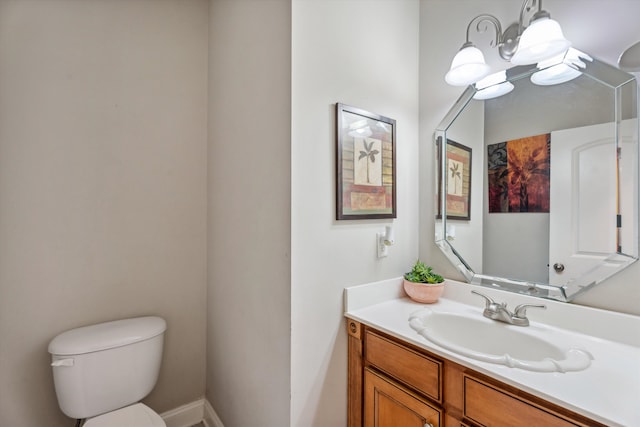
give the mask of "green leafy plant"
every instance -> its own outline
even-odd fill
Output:
[[[423,283],[434,284],[441,283],[445,280],[440,274],[434,273],[432,267],[428,266],[423,262],[419,260],[417,260],[412,269],[412,270],[404,275],[405,279],[411,282],[418,283]]]

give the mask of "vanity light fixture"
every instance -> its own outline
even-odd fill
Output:
[[[550,14],[542,8],[542,0],[524,0],[522,5],[518,23],[511,24],[503,33],[501,23],[495,16],[488,14],[482,14],[475,17],[469,22],[466,32],[466,41],[454,58],[449,71],[445,76],[445,81],[449,84],[455,86],[465,86],[479,81],[490,74],[490,68],[485,62],[483,53],[469,40],[470,27],[475,23],[477,32],[485,32],[489,24],[493,24],[496,32],[495,39],[490,45],[497,47],[500,57],[516,65],[534,64],[562,53],[570,47],[571,43],[565,39],[559,24],[550,18]],[[531,18],[528,28],[524,26],[524,14],[533,10],[537,5],[538,9]]]
[[[377,233],[376,237],[377,245],[377,254],[378,258],[382,258],[388,256],[388,247],[394,245],[395,242],[394,233],[392,226],[385,226],[385,230],[384,233]]]
[[[558,84],[570,81],[582,75],[582,69],[586,68],[586,61],[590,62],[594,59],[585,53],[570,47],[566,53],[538,63],[537,68],[541,70],[531,75],[530,79],[533,84],[545,86]]]
[[[629,72],[640,72],[640,41],[638,41],[624,51],[620,56],[618,60],[618,65],[621,70]]]
[[[514,89],[514,85],[510,82],[506,80],[506,71],[504,70],[490,75],[475,83],[475,86],[477,91],[474,95],[473,98],[477,100],[484,100],[498,97],[506,94],[510,92]]]

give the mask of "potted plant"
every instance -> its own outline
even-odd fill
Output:
[[[444,289],[444,278],[440,275],[434,272],[431,266],[427,266],[424,262],[417,260],[414,265],[411,271],[405,274],[403,284],[405,291],[412,300],[423,303],[435,303],[441,295]]]

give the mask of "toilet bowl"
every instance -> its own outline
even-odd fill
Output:
[[[155,412],[147,406],[141,403],[136,404],[89,419],[83,425],[83,427],[166,427],[166,425],[161,417]]]
[[[84,427],[166,427],[162,418],[149,407],[139,402],[150,393],[156,384],[160,368],[166,322],[160,317],[148,316],[114,321],[74,329],[64,332],[54,338],[49,345],[56,394],[61,411],[71,418],[86,419]]]

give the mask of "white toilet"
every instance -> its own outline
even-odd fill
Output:
[[[156,384],[161,363],[166,322],[160,317],[149,316],[114,321],[73,329],[56,336],[49,344],[48,350],[51,354],[55,389],[59,405],[63,413],[72,418],[86,420],[83,427],[167,427],[161,417],[146,405],[138,402],[150,393]]]

